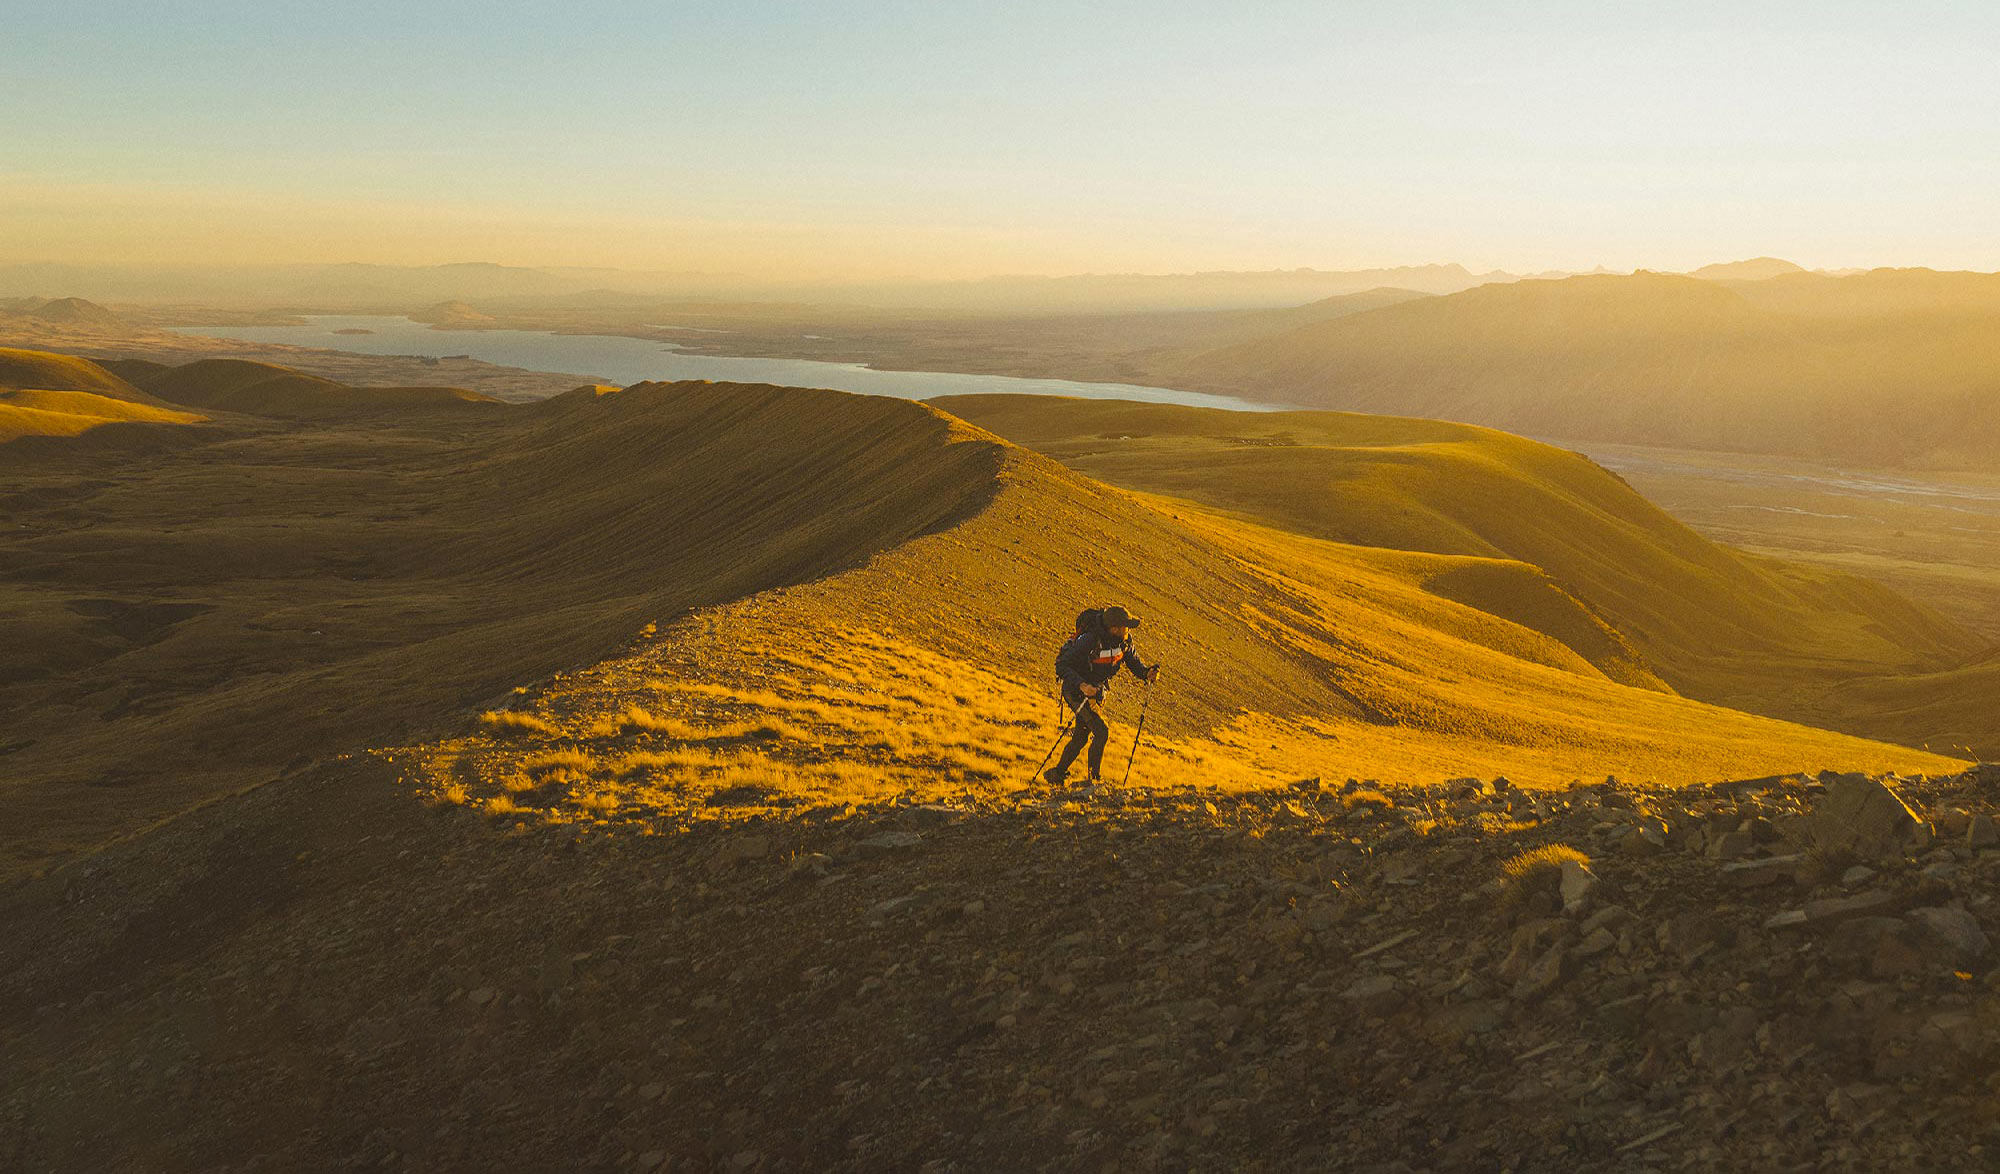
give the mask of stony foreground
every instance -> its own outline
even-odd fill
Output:
[[[5,895],[0,984],[0,1167],[11,1170],[316,1168],[702,1170],[934,1169],[1987,1169],[2000,1157],[2000,982],[1987,936],[2000,877],[1994,771],[1926,781],[1788,777],[1645,795],[1607,784],[1552,796],[1469,779],[1416,792],[1309,780],[1284,791],[1231,799],[1187,793],[811,811],[782,821],[704,824],[671,836],[505,826],[459,808],[421,809],[388,771],[353,763],[286,781]],[[1558,851],[1504,879],[1506,861],[1555,844]]]

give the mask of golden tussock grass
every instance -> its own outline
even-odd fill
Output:
[[[458,783],[453,783],[438,789],[430,795],[429,802],[432,807],[464,806],[470,803],[469,793],[465,785]]]
[[[488,711],[480,715],[479,723],[487,733],[500,737],[512,737],[535,735],[551,737],[560,735],[560,730],[550,722],[530,714],[513,711]]]
[[[794,789],[801,779],[796,771],[767,759],[740,760],[726,767],[711,780],[718,791],[725,791],[740,788],[755,788],[779,791]]]
[[[695,726],[679,718],[657,715],[638,705],[631,705],[616,715],[594,723],[588,731],[592,737],[610,737],[642,732],[660,734],[676,739],[689,740],[700,737],[701,733]]]
[[[596,760],[586,752],[574,749],[564,749],[536,754],[522,761],[522,769],[532,776],[560,770],[569,770],[586,774],[595,768]]]
[[[1590,862],[1590,856],[1573,846],[1557,843],[1519,853],[1502,864],[1503,896],[1506,904],[1511,907],[1541,892],[1554,893],[1560,884],[1564,865],[1571,862],[1587,866]]]
[[[538,780],[518,771],[507,774],[501,781],[502,789],[510,795],[519,795],[534,791],[544,785],[544,780]]]
[[[486,799],[481,806],[483,813],[490,817],[498,819],[527,813],[526,811],[509,796],[502,795]]]

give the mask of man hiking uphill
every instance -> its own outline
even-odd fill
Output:
[[[1100,766],[1110,730],[1096,706],[1108,681],[1123,666],[1148,684],[1158,677],[1159,667],[1147,668],[1134,653],[1129,633],[1139,623],[1121,606],[1085,611],[1079,618],[1077,634],[1062,646],[1055,661],[1065,707],[1075,716],[1074,731],[1055,766],[1043,774],[1044,780],[1054,787],[1061,787],[1071,766],[1088,741],[1088,781],[1092,786],[1100,781]]]

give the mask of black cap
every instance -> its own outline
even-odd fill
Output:
[[[1104,609],[1103,622],[1106,628],[1115,627],[1135,628],[1140,626],[1139,620],[1133,617],[1121,606],[1113,606]]]

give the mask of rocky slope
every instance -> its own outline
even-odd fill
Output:
[[[1472,779],[1412,790],[1320,779],[1241,796],[1173,790],[1087,800],[836,805],[661,834],[491,822],[454,805],[418,811],[389,771],[352,763],[255,792],[222,818],[193,821],[7,896],[0,1048],[14,1079],[0,1097],[0,1163],[12,1169],[588,1168],[646,1170],[1215,1168],[1416,1170],[1991,1168],[2000,993],[1988,937],[1999,870],[1991,773],[1891,781],[1915,812],[1866,776],[1786,777],[1642,794],[1607,784],[1554,796]],[[1555,844],[1590,857],[1508,882],[1508,861]]]

